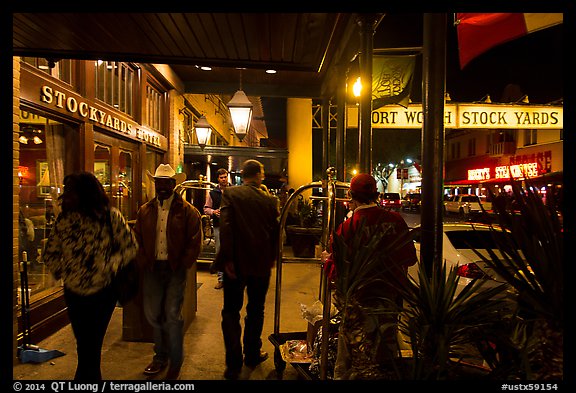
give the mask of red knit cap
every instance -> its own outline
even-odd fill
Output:
[[[370,196],[378,192],[377,187],[376,181],[372,175],[362,173],[355,176],[351,179],[350,186],[350,191],[356,194],[360,193],[365,195]]]

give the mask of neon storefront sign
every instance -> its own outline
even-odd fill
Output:
[[[488,168],[490,167],[472,169],[468,170],[468,180],[473,181],[482,181],[494,179],[523,179],[537,177],[539,174],[538,164],[535,162],[531,162],[527,163],[524,163],[509,165],[498,166],[494,168]]]

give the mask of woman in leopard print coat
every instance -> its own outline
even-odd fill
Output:
[[[119,210],[109,206],[109,200],[101,184],[93,174],[88,172],[79,172],[65,176],[64,182],[64,192],[59,198],[62,210],[58,216],[48,238],[43,255],[45,263],[56,279],[62,279],[64,284],[64,293],[69,317],[76,340],[78,359],[75,380],[102,380],[100,367],[102,343],[117,300],[116,294],[111,285],[112,277],[119,267],[134,258],[137,252],[137,244],[131,230]],[[118,250],[111,255],[112,242]]]

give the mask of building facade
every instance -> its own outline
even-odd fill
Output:
[[[263,146],[260,139],[268,137],[260,99],[253,97],[255,121],[243,141],[236,138],[226,103],[228,96],[186,93],[183,84],[169,66],[106,61],[91,61],[63,59],[56,61],[41,58],[13,57],[13,103],[13,288],[12,295],[14,358],[24,336],[20,271],[25,262],[27,266],[30,326],[26,332],[35,344],[68,323],[61,280],[55,280],[42,262],[42,250],[59,210],[58,197],[62,191],[62,181],[67,174],[80,170],[93,172],[105,187],[112,205],[120,209],[129,222],[135,219],[139,206],[154,197],[154,188],[146,173],[153,173],[160,163],[168,163],[191,180],[205,179],[216,183],[215,172],[220,167],[228,168],[233,184],[239,184],[241,162],[250,157],[265,162],[267,179],[277,184],[287,180],[288,152],[286,148],[274,149]],[[205,147],[200,147],[193,127],[201,116],[205,116],[213,131]],[[311,139],[311,124],[300,123],[288,128],[293,140]],[[293,182],[305,184],[312,180],[311,165],[306,169],[299,162],[294,169]],[[132,325],[123,331],[130,337],[140,338],[148,334],[145,327]],[[140,310],[124,309],[123,316],[144,325]],[[202,211],[203,202],[193,199],[198,196],[189,192],[186,197]],[[309,99],[300,111],[310,116],[311,106]],[[292,154],[301,154],[302,146],[295,146]],[[195,291],[190,291],[192,295],[195,309]],[[28,235],[25,225],[31,228]]]
[[[205,112],[213,129],[210,144],[228,144],[231,135],[229,120],[221,110],[219,115],[214,106],[224,105],[216,100],[208,100],[203,96],[184,94],[181,82],[165,69],[151,65],[106,61],[60,60],[52,63],[46,59],[14,57],[13,106],[13,205],[14,209],[13,238],[13,326],[15,349],[22,340],[24,327],[21,310],[23,293],[19,274],[24,262],[27,266],[30,328],[27,332],[36,343],[68,323],[61,282],[54,279],[42,262],[42,249],[59,210],[57,198],[61,194],[63,179],[67,174],[80,170],[93,172],[104,186],[113,206],[117,207],[129,221],[135,219],[139,206],[154,196],[154,188],[145,172],[154,172],[159,163],[169,163],[179,171],[186,171],[184,160],[184,145],[196,143],[192,125]],[[20,230],[27,225],[30,230]]]

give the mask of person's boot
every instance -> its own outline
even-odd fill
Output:
[[[266,360],[269,356],[267,352],[260,350],[258,356],[253,358],[251,357],[245,357],[244,362],[245,365],[251,368],[254,368],[258,365]]]

